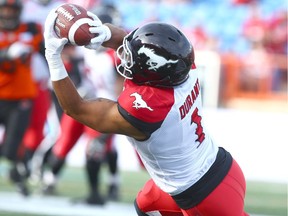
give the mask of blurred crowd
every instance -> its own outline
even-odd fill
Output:
[[[115,5],[120,12],[122,19],[122,25],[128,30],[132,29],[144,23],[151,21],[158,21],[171,23],[179,28],[188,36],[197,52],[205,50],[213,51],[219,55],[220,61],[220,78],[219,101],[218,106],[228,106],[230,100],[239,97],[251,97],[255,99],[275,99],[285,100],[287,91],[287,2],[284,0],[275,1],[267,0],[224,0],[222,1],[214,0],[139,0],[141,1],[129,0],[119,1],[113,0],[88,0],[81,3],[86,7],[96,7],[104,3]],[[206,63],[209,64],[209,58]]]
[[[215,0],[161,0],[139,1],[127,0],[122,2],[112,1],[106,1],[115,3],[123,15],[123,23],[129,30],[147,21],[160,21],[172,23],[182,29],[190,39],[196,51],[196,64],[197,62],[197,51],[207,50],[214,51],[219,55],[221,62],[219,98],[219,105],[225,107],[233,97],[251,96],[257,99],[261,98],[268,99],[278,98],[282,100],[286,100],[287,86],[287,3],[285,0],[276,1],[264,0],[225,0],[221,1]],[[209,58],[206,63],[209,64]]]
[[[195,49],[197,62],[197,52],[204,51],[213,51],[220,59],[220,73],[219,106],[226,106],[230,99],[248,93],[256,99],[260,97],[267,99],[278,97],[282,100],[287,91],[287,6],[285,0],[170,0],[88,0],[82,1],[62,0],[16,0],[16,11],[11,19],[16,19],[16,26],[23,22],[32,22],[40,29],[38,33],[40,36],[47,15],[50,10],[65,2],[79,4],[103,18],[102,22],[111,22],[129,30],[149,21],[158,21],[171,23],[182,29],[191,41]],[[0,39],[7,36],[8,45],[0,42],[1,73],[6,74],[4,78],[0,76],[0,91],[6,84],[4,79],[9,77],[17,65],[29,65],[31,76],[25,79],[34,81],[33,93],[19,97],[12,98],[15,104],[10,104],[11,96],[0,93],[0,123],[4,125],[5,134],[2,140],[4,144],[0,144],[0,154],[11,161],[10,178],[24,195],[30,195],[26,182],[28,178],[36,180],[40,178],[43,184],[43,193],[51,194],[55,193],[58,177],[65,163],[65,158],[80,137],[84,134],[88,138],[86,154],[86,170],[89,187],[91,192],[84,201],[90,204],[104,204],[105,200],[99,193],[98,188],[99,182],[98,175],[102,162],[108,162],[110,174],[107,195],[109,199],[119,200],[119,180],[117,162],[117,153],[113,144],[113,135],[108,136],[93,132],[64,114],[59,105],[50,85],[48,68],[43,55],[43,38],[38,38],[39,44],[31,44],[15,42],[9,44],[11,38],[6,32],[13,32],[18,35],[23,33],[0,24]],[[116,99],[122,81],[115,71],[114,51],[108,50],[98,50],[89,53],[82,48],[70,46],[66,46],[63,55],[63,61],[80,94],[84,97],[106,96]],[[8,106],[19,114],[17,118],[12,111],[6,112]],[[0,9],[9,1],[1,0]],[[19,115],[26,119],[19,124],[20,120]],[[208,65],[211,59],[204,59]],[[30,32],[29,27],[24,33]],[[3,10],[0,17],[4,14]]]

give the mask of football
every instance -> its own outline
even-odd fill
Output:
[[[54,30],[58,37],[61,38],[67,38],[70,44],[79,46],[88,45],[90,42],[91,38],[95,37],[97,35],[89,33],[89,27],[90,27],[87,23],[89,20],[90,22],[92,18],[87,15],[87,10],[84,8],[78,5],[67,3],[60,6],[56,9],[57,17],[55,21]]]

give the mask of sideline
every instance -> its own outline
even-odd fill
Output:
[[[133,205],[113,202],[109,202],[102,207],[98,206],[93,206],[82,204],[75,204],[71,203],[71,199],[63,197],[59,197],[35,195],[28,197],[24,197],[17,193],[0,192],[0,216],[2,211],[11,212],[24,213],[37,214],[41,215],[42,214],[54,216],[110,216],[114,215],[121,216],[137,216],[135,211]]]

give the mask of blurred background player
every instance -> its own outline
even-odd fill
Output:
[[[25,183],[25,179],[27,176],[27,167],[23,160],[23,152],[19,152],[23,136],[29,125],[30,117],[34,101],[38,93],[37,86],[34,80],[31,68],[31,55],[38,52],[44,56],[44,44],[41,25],[31,22],[27,23],[21,22],[20,18],[23,7],[22,1],[18,0],[11,1],[7,0],[0,0],[0,88],[0,124],[3,124],[5,132],[3,142],[0,146],[1,148],[1,155],[11,162],[10,178],[18,187],[21,193],[25,195],[30,194]]]
[[[48,111],[53,107],[51,103],[51,91],[49,85],[49,73],[47,64],[46,60],[43,56],[38,53],[33,53],[31,63],[32,70],[33,74],[33,78],[37,85],[38,92],[37,96],[34,100],[29,127],[27,129],[23,138],[22,145],[25,163],[27,164],[28,172],[30,173],[33,167],[31,162],[35,152],[43,141],[48,129],[45,130],[45,126],[47,125],[47,116],[49,115]],[[21,20],[24,22],[36,22],[43,27],[46,17],[51,9],[56,7],[65,2],[60,0],[23,0],[23,9],[21,15]],[[56,132],[59,125],[57,121],[54,121],[52,126],[49,128],[54,128]],[[52,143],[53,138],[58,135],[51,136],[51,129],[49,135],[49,139]]]
[[[91,193],[87,200],[89,204],[89,200],[97,195],[99,188],[100,168],[103,161],[107,162],[109,171],[108,186],[107,199],[115,201],[119,199],[119,187],[120,181],[117,161],[118,157],[118,153],[116,149],[115,135],[111,134],[95,134],[95,130],[88,128],[85,133],[91,137],[86,150],[86,170]],[[117,73],[115,65],[116,60],[114,50],[102,47],[96,50],[84,49],[84,61],[89,70],[89,77],[96,88],[96,96],[101,97],[108,98],[115,101],[122,90],[123,78]],[[97,7],[93,11],[103,23],[111,23],[119,25],[121,21],[121,17],[117,9],[112,5],[105,5],[101,7]]]
[[[88,197],[84,199],[84,203],[91,204],[101,205],[105,203],[106,199],[115,201],[119,199],[119,181],[117,160],[118,156],[115,146],[114,139],[114,135],[110,134],[106,135],[96,132],[71,118],[65,114],[63,114],[60,121],[61,127],[61,132],[59,138],[51,150],[44,168],[45,169],[43,177],[44,189],[44,193],[49,194],[55,193],[55,187],[67,155],[84,133],[88,141],[86,149],[86,171],[89,188],[89,193]],[[73,46],[66,45],[64,49],[62,57],[66,68],[70,71],[69,75],[80,93],[84,96],[93,97],[108,97],[115,100],[122,89],[123,78],[116,72],[115,65],[115,55],[114,51],[109,49],[89,50],[85,49],[80,51]],[[99,14],[99,17],[103,22],[116,23],[120,17],[117,10],[111,5],[107,5],[102,7],[97,7],[95,13]],[[107,162],[109,172],[107,198],[100,194],[100,170],[103,162]],[[96,92],[96,95],[86,94],[92,91],[85,85],[79,85],[79,81],[75,80],[75,74],[79,74],[78,79],[82,79],[88,75],[89,79],[93,84],[93,88],[92,92]],[[75,60],[75,56],[79,55],[78,50],[84,57],[84,64],[89,74],[84,73],[85,69],[74,64],[80,60]],[[101,63],[106,62],[105,65]]]
[[[84,127],[81,123],[77,122],[65,114],[63,112],[59,104],[55,95],[54,94],[53,100],[59,120],[60,124],[60,131],[56,141],[48,150],[45,154],[43,160],[42,170],[44,171],[43,176],[43,194],[51,194],[55,193],[55,188],[57,180],[64,165],[65,161],[67,155],[74,146],[82,134]],[[63,50],[62,57],[65,67],[69,73],[69,76],[83,97],[94,97],[94,90],[92,86],[87,79],[83,58],[78,49],[74,46],[67,44]]]
[[[108,200],[113,200],[115,201],[119,199],[119,187],[120,181],[118,172],[118,163],[117,165],[118,153],[115,144],[115,135],[111,134],[98,134],[93,130],[87,127],[86,133],[92,137],[89,142],[86,151],[86,170],[88,179],[92,194],[91,193],[87,200],[89,203],[89,198],[93,198],[97,193],[99,187],[99,183],[98,179],[100,178],[100,168],[103,161],[107,161],[109,170],[108,187],[108,191],[107,196]],[[122,90],[123,82],[123,78],[117,73],[115,65],[117,59],[114,50],[102,47],[96,50],[84,49],[84,60],[89,72],[89,77],[96,89],[96,96],[99,97],[108,98],[115,101]],[[121,15],[116,7],[110,3],[105,5],[97,6],[92,9],[93,13],[97,14],[102,23],[112,23],[119,26],[121,22]],[[105,143],[105,149],[103,147]]]

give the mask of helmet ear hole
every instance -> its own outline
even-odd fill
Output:
[[[144,35],[147,37],[154,35],[152,34],[154,33],[149,33]]]
[[[168,39],[174,42],[176,42],[175,39],[168,37]]]
[[[185,63],[182,59],[179,59],[178,63],[176,69],[175,67],[176,73],[178,71],[182,71],[186,69],[187,67]]]

